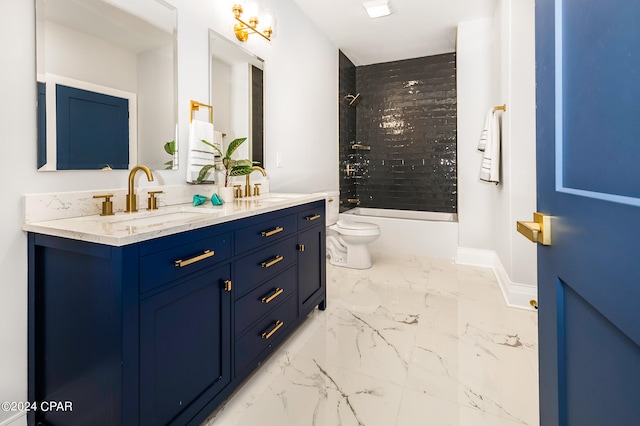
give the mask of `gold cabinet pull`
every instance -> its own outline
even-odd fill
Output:
[[[283,293],[285,291],[281,288],[276,288],[271,296],[267,297],[262,297],[261,302],[267,304],[271,302],[274,299]]]
[[[197,262],[213,256],[214,256],[215,252],[212,250],[205,250],[203,254],[194,257],[190,259],[184,260],[177,260],[174,262],[176,267],[184,267]]]
[[[268,332],[263,332],[261,336],[262,338],[266,340],[270,338],[277,331],[285,324],[282,321],[278,320],[275,323],[273,328]]]
[[[305,245],[303,244],[298,244],[297,247],[298,251],[303,252],[305,251]]]
[[[232,281],[230,280],[225,280],[224,283],[224,290],[228,292],[231,292],[232,288]]]
[[[312,221],[320,218],[322,216],[319,214],[313,214],[315,215],[305,217],[306,220],[308,221]]]
[[[276,255],[275,258],[267,262],[262,262],[261,265],[262,268],[268,268],[276,264],[284,259],[284,257],[280,255]]]
[[[262,231],[261,234],[264,237],[268,237],[281,232],[285,229],[279,226],[269,231]]]

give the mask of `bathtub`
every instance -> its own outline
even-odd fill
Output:
[[[380,227],[381,231],[380,237],[369,245],[370,251],[402,253],[451,259],[455,259],[458,247],[458,223],[456,214],[447,213],[365,208],[358,207],[339,214],[339,219],[344,220],[374,223]]]

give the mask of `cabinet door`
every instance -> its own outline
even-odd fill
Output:
[[[155,425],[172,423],[181,424],[186,422],[230,382],[230,309],[231,297],[229,292],[225,291],[224,280],[230,279],[230,267],[226,265],[215,269],[210,269],[163,292],[141,301],[140,308],[140,425]]]
[[[320,309],[324,309],[326,301],[326,268],[325,264],[326,260],[325,249],[325,228],[322,226],[317,226],[300,233],[298,237],[298,286],[300,309],[300,316],[305,315],[313,309],[316,305],[320,304]]]

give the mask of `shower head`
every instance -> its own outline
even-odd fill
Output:
[[[360,93],[358,93],[355,95],[349,94],[345,96],[345,99],[349,100],[349,106],[354,107],[362,100]]]

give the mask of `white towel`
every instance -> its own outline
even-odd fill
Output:
[[[189,134],[189,147],[187,159],[187,173],[186,180],[191,183],[195,182],[202,167],[208,164],[213,164],[215,160],[215,150],[210,146],[202,142],[203,139],[210,143],[214,143],[214,128],[212,123],[197,120],[193,120],[190,125]],[[213,180],[214,176],[212,172],[207,180]]]
[[[492,108],[487,114],[484,126],[478,146],[478,150],[483,151],[483,154],[480,173],[480,179],[484,181],[491,182],[498,184],[500,175],[500,131],[497,117]]]
[[[477,148],[480,151],[484,152],[485,150],[487,139],[487,135],[489,134],[490,130],[491,123],[494,117],[494,112],[493,108],[490,108],[486,115],[483,127]]]
[[[223,139],[223,135],[222,132],[216,131],[214,131],[214,137],[213,144],[222,152]],[[219,156],[219,153],[216,153],[216,156]]]

